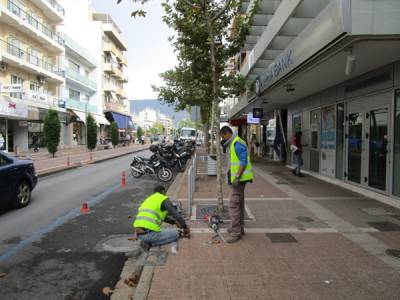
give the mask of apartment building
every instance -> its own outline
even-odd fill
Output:
[[[69,146],[86,145],[86,115],[89,113],[94,117],[98,127],[98,138],[105,135],[106,126],[111,125],[104,116],[103,112],[102,97],[102,29],[92,19],[93,10],[88,0],[60,0],[66,12],[63,26],[63,30],[65,38],[65,71],[66,83],[64,87],[64,97],[68,111],[70,115],[68,133],[65,138]]]
[[[0,0],[0,119],[0,133],[5,141],[3,148],[8,151],[27,151],[31,145],[33,135],[37,135],[42,143],[43,121],[48,109],[57,109],[62,124],[61,128],[62,136],[65,135],[67,119],[65,104],[62,98],[62,87],[65,82],[62,63],[62,58],[65,50],[63,37],[58,31],[59,25],[64,21],[65,9],[55,0]],[[60,145],[63,146],[63,138]]]
[[[127,51],[127,47],[121,36],[121,31],[113,20],[110,15],[99,13],[93,13],[92,16],[93,21],[96,22],[101,29],[102,37],[102,92],[103,108],[106,118],[111,122],[116,122],[121,133],[127,133],[133,129],[133,123],[129,111],[129,104],[125,89],[125,85],[128,81],[125,70],[127,67],[127,60],[124,55],[124,52]]]

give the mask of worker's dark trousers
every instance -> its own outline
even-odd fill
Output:
[[[244,194],[246,183],[240,183],[238,187],[230,186],[232,187],[232,191],[230,199],[229,207],[229,211],[231,219],[231,231],[232,229],[231,235],[235,236],[236,235],[240,235],[244,233],[244,221],[245,203]]]

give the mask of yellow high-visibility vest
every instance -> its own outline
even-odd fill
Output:
[[[162,203],[169,197],[160,193],[154,193],[144,200],[138,209],[138,213],[133,224],[133,227],[138,228],[138,227],[150,230],[158,233],[161,229],[161,225],[168,213],[167,211],[162,211],[161,208]]]
[[[237,141],[245,146],[246,146],[247,152],[247,160],[248,162],[246,166],[245,170],[241,176],[240,179],[241,182],[245,181],[249,181],[253,179],[254,177],[252,170],[252,166],[247,146],[245,141],[243,140],[238,136],[236,136],[232,142],[231,144],[230,153],[230,182],[233,183],[239,170],[240,166],[240,161],[236,153],[235,148],[234,146]]]

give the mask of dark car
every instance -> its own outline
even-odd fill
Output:
[[[11,156],[3,151],[0,151],[0,206],[12,206],[16,208],[21,208],[26,206],[29,204],[31,197],[31,193],[37,183],[37,177],[32,160],[21,160]]]

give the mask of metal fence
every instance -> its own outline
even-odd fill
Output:
[[[197,165],[197,154],[195,153],[188,171],[188,214],[190,218],[192,216],[193,196],[196,189],[196,185]]]

